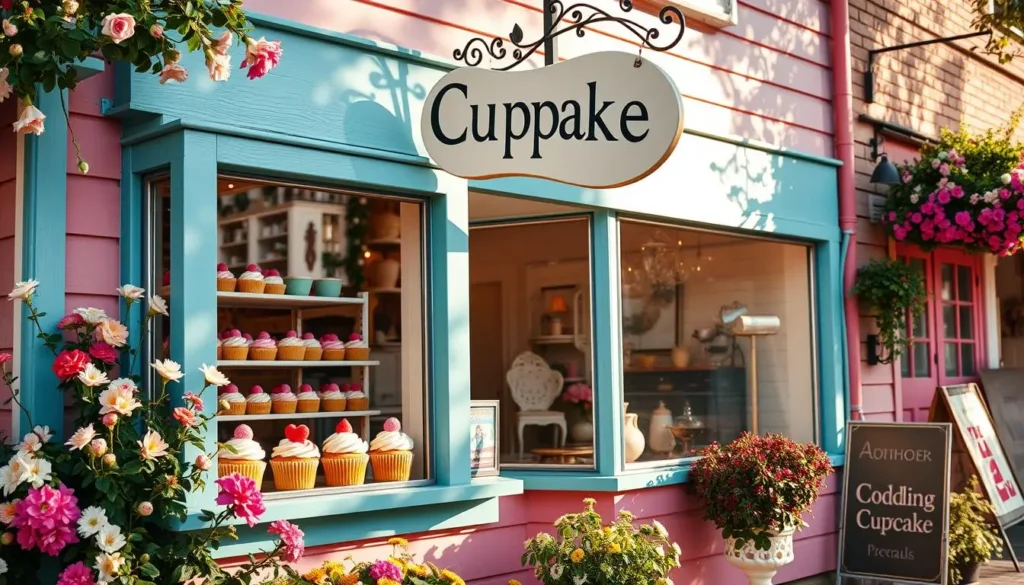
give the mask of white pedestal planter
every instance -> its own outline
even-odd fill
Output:
[[[780,568],[794,561],[793,540],[795,529],[787,529],[770,538],[771,544],[768,550],[757,550],[752,540],[746,540],[742,548],[737,548],[735,539],[726,539],[726,550],[725,554],[728,561],[746,574],[751,585],[772,585],[772,579]]]

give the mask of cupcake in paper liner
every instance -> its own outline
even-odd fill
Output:
[[[348,361],[365,361],[369,359],[370,351],[368,343],[362,337],[359,333],[353,333],[345,344],[345,350]]]
[[[266,454],[258,442],[253,440],[253,430],[247,425],[243,424],[236,427],[232,439],[223,444],[217,454],[218,464],[218,476],[222,477],[234,473],[238,473],[252,479],[256,484],[257,488],[261,488],[266,466],[265,460]]]
[[[323,354],[323,350],[321,344],[312,333],[306,332],[302,338],[303,344],[305,348],[304,359],[306,361],[319,361]]]
[[[281,295],[285,294],[286,286],[278,270],[273,269],[263,271],[265,287],[264,290],[264,294],[270,294]]]
[[[346,354],[344,342],[341,342],[336,334],[326,334],[319,340],[323,351],[322,359],[328,361],[344,361]]]
[[[321,409],[325,412],[340,412],[345,411],[347,402],[344,394],[339,388],[337,384],[330,383],[321,386],[320,396],[321,402]]]
[[[345,385],[345,396],[347,404],[346,409],[350,411],[364,411],[369,409],[369,400],[362,387],[361,383],[357,382]]]
[[[292,414],[296,412],[297,406],[297,397],[292,391],[290,386],[286,384],[277,385],[271,392],[272,412],[276,414]]]
[[[218,361],[223,359],[223,351],[222,340],[219,336],[217,340],[216,351],[216,358]]]
[[[246,400],[246,413],[250,415],[261,415],[270,414],[272,407],[271,396],[264,392],[263,388],[259,385],[255,385],[250,389],[250,393]]]
[[[246,413],[247,407],[247,403],[245,398],[239,391],[236,385],[229,384],[222,387],[218,400],[219,403],[227,402],[228,406],[227,411],[223,414],[234,415],[241,415]]]
[[[367,454],[368,444],[354,432],[347,419],[343,419],[337,425],[334,433],[323,442],[322,449],[322,462],[324,469],[326,485],[333,487],[361,485],[364,483],[369,458]]]
[[[284,361],[300,361],[304,360],[306,350],[302,339],[300,339],[295,331],[288,331],[284,337],[278,343],[278,359]]]
[[[276,343],[269,333],[264,331],[259,333],[256,339],[250,344],[248,358],[255,361],[274,361],[278,353],[278,348]]]
[[[296,412],[303,413],[311,413],[318,412],[320,408],[321,399],[313,390],[311,385],[307,384],[302,384],[297,395],[297,405]]]
[[[285,438],[273,449],[270,462],[273,474],[276,489],[284,491],[310,489],[315,488],[317,471],[320,460],[320,452],[316,445],[308,439],[310,429],[306,426],[289,424],[285,429]]]
[[[260,267],[256,264],[249,264],[244,272],[238,277],[236,285],[239,292],[255,294],[260,294],[264,293],[266,283]]]
[[[223,263],[219,263],[217,266],[217,275],[216,280],[217,290],[223,292],[234,292],[236,287],[236,278],[234,274],[230,272],[227,265]]]
[[[249,350],[249,342],[238,329],[225,331],[222,337],[221,344],[221,348],[223,359],[231,361],[241,361],[247,359]]]
[[[395,418],[390,418],[385,421],[382,430],[369,445],[369,457],[372,468],[374,480],[378,482],[408,481],[410,477],[413,458],[412,450],[414,446],[412,439],[402,431],[400,422]]]

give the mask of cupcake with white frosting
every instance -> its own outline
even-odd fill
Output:
[[[345,396],[347,404],[346,409],[352,411],[363,411],[369,409],[369,399],[364,391],[361,383],[356,382],[345,385]]]
[[[222,403],[226,402],[228,406],[226,414],[231,415],[241,415],[246,413],[247,407],[247,403],[245,398],[239,391],[236,385],[229,384],[222,387],[218,402]]]
[[[237,473],[252,478],[256,484],[257,488],[261,486],[266,467],[265,458],[266,454],[259,443],[253,440],[253,430],[247,425],[243,424],[236,427],[232,438],[225,443],[217,453],[219,477]]]
[[[364,483],[369,458],[367,454],[369,446],[366,441],[354,432],[348,420],[342,419],[335,428],[335,433],[331,435],[322,443],[322,461],[327,485],[331,487],[360,485]]]
[[[369,359],[370,351],[368,344],[359,333],[353,333],[345,344],[345,350],[348,361],[364,361]]]
[[[309,361],[318,361],[322,358],[323,350],[321,344],[312,333],[308,332],[303,335],[302,339],[304,347],[305,347],[304,360]]]
[[[292,414],[296,412],[297,404],[297,397],[291,390],[290,386],[286,384],[281,384],[274,388],[271,395],[272,409],[273,413],[278,414]]]
[[[237,278],[237,287],[239,291],[245,293],[262,294],[265,289],[265,280],[262,272],[260,268],[257,264],[249,264],[244,272]]]
[[[408,435],[401,431],[401,423],[395,418],[390,418],[385,421],[382,430],[369,445],[369,456],[375,481],[383,482],[394,481],[408,481],[411,474],[414,442]]]
[[[282,339],[278,341],[278,359],[284,361],[300,361],[304,360],[306,349],[303,341],[295,331],[288,331]]]
[[[217,290],[223,292],[234,292],[236,284],[236,276],[229,270],[227,265],[223,263],[219,263],[217,266],[217,276],[216,278]]]
[[[336,334],[325,334],[320,340],[323,352],[322,359],[329,361],[342,361],[345,357],[345,343],[341,342]]]
[[[321,400],[317,393],[313,391],[312,386],[308,384],[302,384],[297,395],[297,405],[296,412],[303,413],[311,413],[319,411]]]
[[[285,428],[285,438],[273,449],[270,462],[273,473],[276,490],[294,490],[311,489],[315,486],[317,470],[319,466],[320,456],[319,450],[315,444],[309,440],[309,428],[303,424],[298,426],[290,424]]]
[[[254,385],[250,390],[250,394],[246,399],[246,413],[250,415],[262,415],[271,413],[272,404],[270,395],[267,394],[262,387],[258,385]]]
[[[285,294],[286,286],[278,270],[273,269],[263,271],[265,284],[264,293],[267,294],[281,295]]]
[[[225,332],[221,342],[221,348],[223,359],[231,361],[241,361],[247,359],[249,348],[249,342],[238,329],[234,329]]]
[[[319,394],[321,401],[321,407],[324,412],[341,412],[346,410],[347,401],[344,392],[342,392],[337,384],[330,383],[322,386]]]

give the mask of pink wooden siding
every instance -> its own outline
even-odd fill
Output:
[[[722,30],[690,28],[672,54],[644,53],[672,76],[683,95],[687,126],[708,132],[735,135],[825,156],[833,155],[829,58],[828,5],[820,0],[747,0],[739,2],[739,25]],[[450,60],[452,51],[476,35],[507,35],[515,22],[522,26],[528,39],[539,36],[542,26],[539,0],[351,0],[347,2],[312,0],[299,7],[273,0],[247,0],[248,10],[417,50]],[[618,26],[601,26],[581,39],[572,34],[559,37],[559,57],[564,59],[590,52],[607,50],[636,51],[636,47]],[[656,23],[656,18],[636,11],[635,18],[647,25]]]
[[[16,277],[14,273],[15,263],[15,189],[16,167],[16,135],[9,131],[9,127],[16,118],[16,102],[12,99],[0,104],[0,153],[4,153],[0,158],[0,290],[5,294],[12,287]],[[0,298],[0,352],[11,352],[13,347],[13,327],[14,305]],[[11,408],[2,404],[8,396],[5,388],[0,388],[0,432],[7,438],[11,431]]]
[[[629,510],[644,524],[656,520],[662,522],[682,550],[682,567],[671,576],[676,583],[705,583],[717,585],[741,585],[748,581],[741,572],[730,566],[723,557],[723,542],[713,525],[702,520],[702,512],[697,501],[681,485],[620,493],[592,494],[577,492],[531,492],[525,495],[500,499],[500,522],[472,529],[436,532],[407,536],[412,554],[420,561],[429,561],[443,568],[449,568],[474,585],[506,585],[509,579],[517,579],[526,584],[535,583],[532,572],[521,567],[519,558],[524,542],[542,531],[553,532],[552,523],[563,514],[582,509],[582,500],[590,496],[597,500],[596,510],[608,522],[621,510]],[[781,570],[774,581],[783,583],[830,571],[835,568],[837,545],[835,528],[839,499],[839,482],[833,477],[813,511],[813,517],[806,518],[810,526],[797,534],[796,553],[797,561]],[[392,549],[384,541],[375,540],[308,549],[299,569],[308,570],[328,560],[341,561],[351,554],[357,562],[385,558]],[[245,559],[233,559],[232,564]]]

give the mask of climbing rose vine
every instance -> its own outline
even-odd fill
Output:
[[[1019,111],[1005,127],[975,135],[962,128],[958,133],[943,129],[939,143],[922,146],[919,159],[900,168],[902,182],[890,189],[882,220],[895,240],[912,242],[926,249],[939,245],[958,245],[973,251],[984,251],[1004,256],[1020,252],[1024,222],[1024,146],[1015,141],[1012,137],[1020,119]]]
[[[233,66],[246,70],[250,79],[262,78],[279,63],[282,53],[280,42],[250,37],[251,26],[241,8],[242,0],[0,0],[0,103],[14,95],[23,107],[13,130],[23,133],[43,134],[46,116],[34,105],[38,87],[47,93],[56,89],[74,89],[78,81],[75,65],[96,54],[108,61],[130,63],[138,71],[158,75],[160,84],[186,82],[190,74],[179,62],[182,51],[203,51],[208,75],[215,81],[226,81],[232,73],[232,47],[238,40],[240,64]],[[84,174],[89,169],[78,152],[79,167]]]

